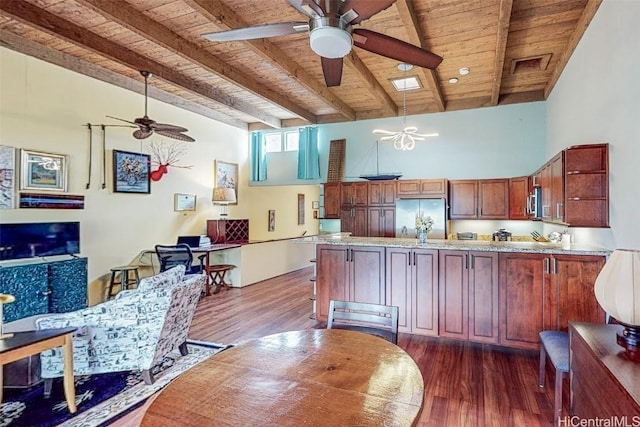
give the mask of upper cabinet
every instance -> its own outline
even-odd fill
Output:
[[[450,214],[450,219],[509,219],[509,179],[486,179],[484,180],[455,180],[449,181],[449,192]]]
[[[368,182],[343,182],[341,185],[341,205],[344,207],[363,206],[367,206],[368,198]]]
[[[577,227],[609,227],[608,160],[608,144],[593,144],[589,145],[572,146],[565,151],[564,183],[565,187],[565,220],[569,225]]]
[[[328,218],[335,219],[340,218],[340,214],[341,198],[340,188],[341,184],[337,182],[333,182],[329,183],[324,183],[324,218]]]
[[[424,179],[422,180],[401,180],[397,181],[397,197],[414,198],[447,198],[447,179]]]
[[[368,183],[368,206],[395,206],[396,194],[396,181],[388,180],[384,180],[382,181],[374,181]]]
[[[523,177],[513,178],[509,179],[509,220],[525,220],[529,219],[528,207],[527,204],[529,193],[529,177]]]

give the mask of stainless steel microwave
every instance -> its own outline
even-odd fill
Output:
[[[534,187],[534,188],[528,198],[527,208],[529,216],[535,219],[542,219],[542,191],[541,187]]]

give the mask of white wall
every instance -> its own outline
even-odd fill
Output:
[[[638,213],[640,209],[640,84],[637,79],[640,75],[640,2],[633,0],[609,0],[603,2],[579,44],[547,101],[547,140],[546,157],[550,157],[562,149],[571,145],[604,142],[609,142],[610,194],[610,229],[578,229],[573,231],[579,240],[610,248],[640,248],[640,228],[638,224]]]

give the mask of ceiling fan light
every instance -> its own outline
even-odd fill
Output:
[[[336,27],[320,27],[313,29],[310,33],[310,44],[311,48],[314,52],[322,57],[329,58],[341,58],[345,56],[350,52],[352,45],[352,38],[349,32]]]

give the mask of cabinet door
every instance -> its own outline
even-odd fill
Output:
[[[412,251],[412,288],[411,292],[412,298],[412,333],[421,335],[438,336],[439,330],[439,325],[438,321],[439,315],[439,288],[438,279],[439,275],[438,250],[417,249]]]
[[[16,266],[9,266],[0,268],[0,293],[5,293],[13,295],[17,301],[10,304],[3,305],[4,317],[4,322],[10,322],[34,315],[48,313],[48,305],[50,289],[48,287],[48,268],[46,263],[35,264]]]
[[[550,167],[551,171],[551,219],[555,222],[564,222],[564,152],[561,152],[552,159]]]
[[[450,214],[450,219],[473,219],[477,218],[478,214],[477,188],[478,184],[478,180],[459,180],[457,181],[449,181],[449,192]]]
[[[447,198],[447,179],[428,179],[426,180],[420,180],[420,194],[424,196],[430,197]]]
[[[600,256],[570,255],[554,255],[550,260],[551,286],[545,297],[545,306],[550,308],[546,314],[546,328],[551,329],[568,331],[568,321],[577,321],[599,323],[605,323],[605,313],[599,305],[593,290],[596,279],[605,262],[605,258]]]
[[[385,304],[385,248],[378,246],[373,247],[359,246],[349,246],[350,282],[350,301],[375,303],[376,304]]]
[[[406,195],[412,196],[420,194],[420,184],[421,186],[420,180],[398,180],[397,183],[397,195],[400,196],[408,196]]]
[[[368,210],[368,237],[395,237],[395,207],[370,207]]]
[[[342,182],[341,185],[341,203],[343,207],[348,206],[367,206],[368,198],[368,182],[350,182],[346,183]]]
[[[469,339],[473,341],[491,343],[499,343],[499,285],[498,262],[498,253],[492,252],[470,251],[469,256],[469,327]]]
[[[517,347],[537,349],[539,341],[539,332],[544,329],[543,295],[544,291],[543,265],[546,255],[533,253],[499,253],[499,266],[500,322],[500,344]]]
[[[458,251],[440,250],[439,257],[439,335],[442,336],[464,339],[468,339],[468,255],[467,251]]]
[[[324,186],[324,218],[340,218],[340,206],[341,200],[340,187],[340,183],[325,183]]]
[[[529,193],[529,177],[509,178],[509,220],[528,220],[527,203]]]
[[[368,204],[371,206],[395,206],[396,192],[396,181],[375,181],[368,183]]]
[[[75,311],[87,307],[87,258],[78,258],[76,259],[66,260],[53,262],[48,265],[49,271],[49,280],[51,287],[51,293],[49,301],[49,312],[54,313],[62,313]]]
[[[352,207],[350,208],[342,208],[340,217],[341,221],[341,232],[350,232],[352,236],[365,237],[368,235],[368,208],[364,207]]]
[[[547,221],[551,220],[552,216],[551,209],[551,192],[552,182],[551,169],[550,164],[546,164],[540,171],[541,195],[541,213],[542,219]]]
[[[490,180],[478,180],[478,200],[479,210],[478,219],[509,219],[509,183],[507,179],[492,179]]]
[[[316,252],[316,298],[317,308],[316,315],[318,320],[325,321],[327,320],[329,304],[329,300],[349,300],[349,267],[347,246],[335,245],[317,245]]]
[[[412,305],[412,290],[411,283],[413,267],[412,264],[412,251],[405,248],[388,247],[386,251],[386,304],[399,307],[398,329],[400,332],[411,333]]]

